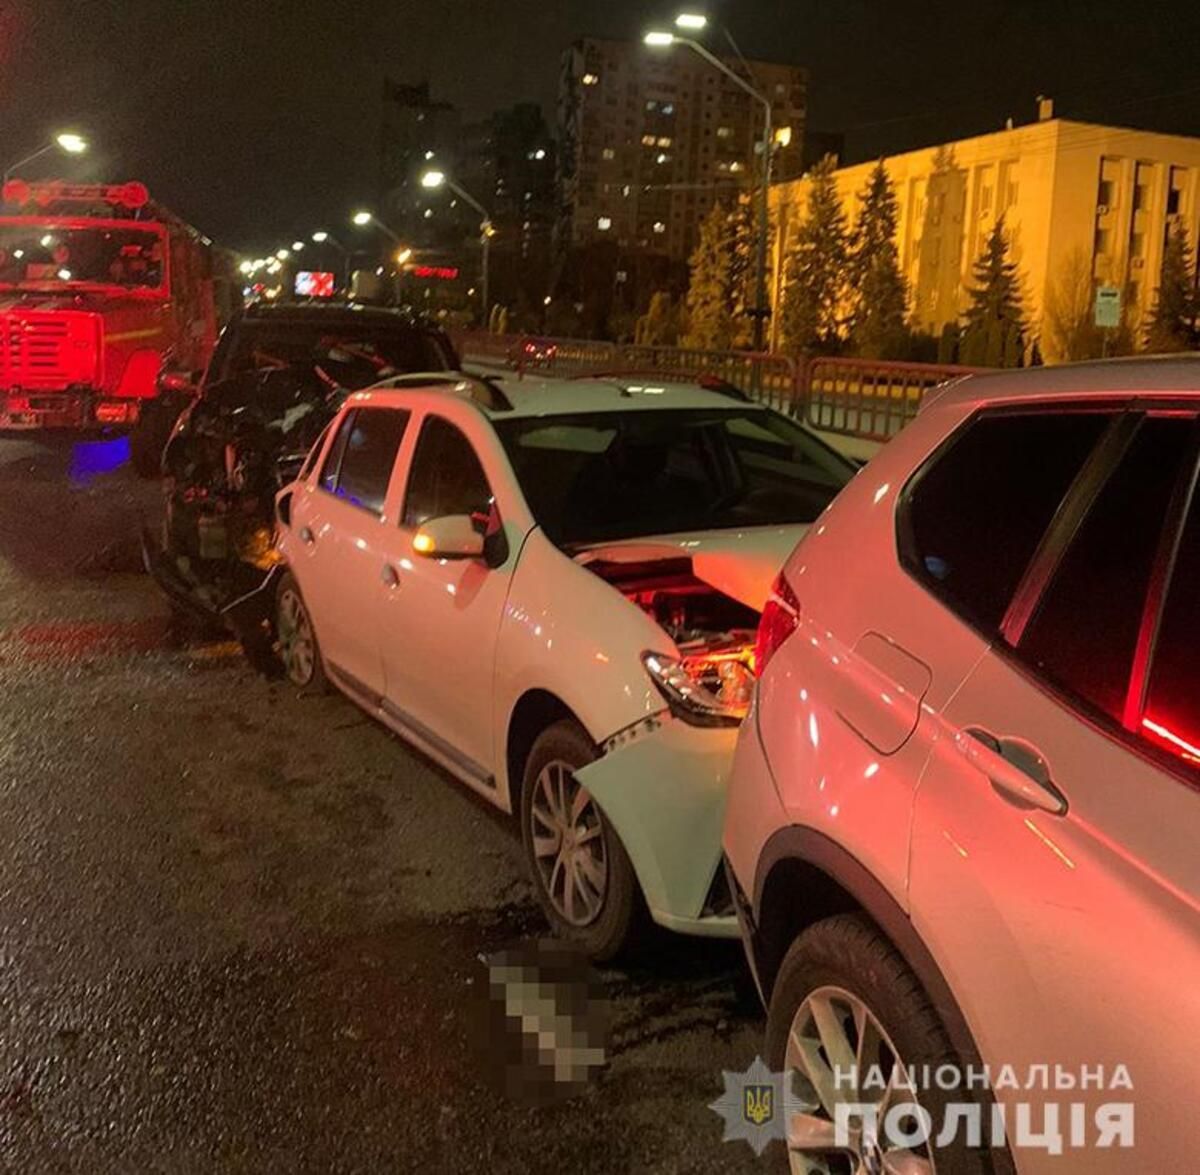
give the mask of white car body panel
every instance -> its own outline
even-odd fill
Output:
[[[705,915],[703,905],[719,869],[725,783],[737,729],[697,727],[674,718],[641,662],[644,652],[679,655],[673,639],[644,611],[588,567],[587,563],[690,558],[695,576],[747,607],[760,610],[774,577],[805,527],[781,526],[676,534],[600,544],[567,555],[536,525],[488,416],[478,405],[450,390],[381,387],[352,395],[347,406],[382,406],[411,412],[380,518],[319,489],[320,470],[337,433],[336,422],[303,479],[289,488],[291,524],[280,528],[279,549],[309,603],[332,681],[361,705],[504,811],[514,811],[520,781],[508,778],[508,731],[517,706],[532,690],[551,695],[575,715],[603,755],[579,774],[628,851],[655,920],[675,930],[735,937],[735,917]],[[490,568],[477,559],[428,559],[413,552],[414,531],[403,523],[405,482],[423,420],[431,413],[457,425],[476,451],[499,509],[509,550],[502,565]],[[546,413],[664,408],[665,392],[633,393],[618,385],[528,380],[511,388]],[[738,407],[716,393],[683,387],[670,390],[671,408]]]

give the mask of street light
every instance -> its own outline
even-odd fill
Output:
[[[765,346],[765,325],[769,312],[767,301],[767,254],[769,230],[769,195],[772,167],[772,110],[770,100],[724,62],[696,40],[667,31],[653,30],[644,35],[644,43],[650,48],[666,48],[677,44],[684,45],[722,73],[753,99],[762,105],[764,113],[764,129],[761,146],[762,160],[762,178],[759,202],[759,225],[756,246],[756,308],[754,312],[754,349],[761,352]],[[688,29],[703,29],[707,24],[707,20],[695,14],[683,13],[676,18],[677,27]]]
[[[701,31],[707,27],[708,21],[706,16],[698,13],[683,12],[677,15],[674,22],[677,28],[689,31]]]
[[[30,154],[7,167],[3,174],[3,179],[6,183],[12,172],[57,148],[68,154],[76,155],[85,153],[89,147],[88,141],[82,136],[74,132],[61,132],[48,142]]]
[[[350,279],[351,252],[332,234],[325,230],[316,230],[311,235],[312,242],[319,245],[330,245],[341,253],[343,260],[343,285],[348,291]]]
[[[432,191],[446,186],[481,216],[480,231],[481,259],[481,286],[482,320],[486,326],[490,309],[489,294],[489,276],[490,240],[495,231],[490,214],[478,201],[444,172],[437,169],[430,169],[423,173],[420,180],[422,187]]]
[[[305,246],[304,242],[298,240],[293,242],[292,249],[293,252],[299,252],[303,250]]]
[[[276,251],[275,256],[280,262],[286,261],[290,255],[289,251],[285,248],[281,248]]]
[[[351,219],[354,226],[362,228],[373,225],[385,233],[398,245],[403,246],[403,241],[396,232],[380,220],[370,210],[359,210],[354,213]]]

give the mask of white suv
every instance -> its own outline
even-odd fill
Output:
[[[968,378],[933,394],[923,413],[842,494],[787,561],[761,624],[756,698],[739,740],[723,837],[749,956],[768,1006],[768,1065],[794,1071],[794,1092],[812,1108],[788,1121],[793,1171],[986,1171],[1014,1162],[1021,1172],[1195,1172],[1198,1132],[1189,1099],[1200,1080],[1200,360],[1125,361]],[[942,1147],[887,1114],[897,1062],[904,1065]],[[927,1080],[944,1063],[977,1088],[987,1065],[994,1102],[954,1108],[953,1075]],[[871,1107],[859,1114],[836,1128],[839,1103]],[[1011,1158],[990,1122],[1005,1114]],[[980,1145],[972,1145],[970,1122],[984,1123]]]
[[[498,807],[519,817],[534,886],[554,926],[601,959],[632,941],[646,912],[665,927],[697,934],[737,936],[737,926],[719,857],[725,778],[753,682],[753,649],[761,604],[788,551],[855,471],[853,466],[789,419],[726,391],[610,380],[477,379],[437,375],[404,377],[351,396],[295,482],[278,497],[279,549],[288,570],[278,589],[277,631],[289,677],[300,686],[329,681]]]

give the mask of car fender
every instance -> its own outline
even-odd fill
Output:
[[[648,650],[676,654],[674,642],[633,603],[554,546],[538,527],[530,532],[521,549],[497,639],[495,667],[494,727],[498,734],[495,775],[506,796],[514,793],[514,781],[508,781],[504,748],[511,718],[522,696],[534,690],[550,693],[572,712],[597,746],[614,734],[665,708],[664,700],[642,665],[641,654]]]

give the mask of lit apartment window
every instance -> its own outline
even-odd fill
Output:
[[[652,147],[656,145],[656,136],[650,134],[642,136],[641,144],[648,147]]]
[[[729,166],[729,172],[734,173],[741,172],[744,168],[744,164],[740,161],[732,161]]]
[[[672,138],[664,136],[658,138],[657,143],[658,147],[670,147],[672,143]]]
[[[613,160],[615,157],[615,151],[612,147],[603,148],[602,154],[602,158],[606,160]]]
[[[656,163],[660,165],[668,163],[670,159],[670,155],[665,153],[661,153],[656,156]]]
[[[597,222],[597,228],[601,231],[609,231],[612,226],[612,221],[611,217],[605,216],[599,216]]]
[[[662,113],[665,115],[670,116],[674,114],[675,108],[673,103],[667,103],[662,108]]]
[[[728,126],[719,126],[716,131],[717,138],[722,139],[728,139],[732,137],[733,133],[733,128]]]
[[[655,234],[662,234],[666,232],[666,226],[664,222],[658,221],[653,224],[653,230]]]
[[[583,74],[581,81],[584,86],[594,86],[599,84],[599,76],[591,72]]]

